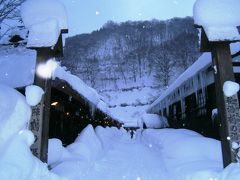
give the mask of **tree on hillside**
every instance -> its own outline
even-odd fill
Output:
[[[166,87],[169,85],[170,80],[173,66],[173,59],[172,54],[165,50],[168,48],[162,45],[161,48],[157,49],[155,49],[154,54],[153,52],[152,57],[154,65],[154,70],[155,74],[154,76],[158,85],[160,85]]]
[[[16,26],[14,25],[10,25],[4,20],[12,20],[21,21],[20,11],[19,9],[20,5],[26,0],[0,0],[0,30],[4,24],[5,28],[6,27],[2,33],[1,31],[0,38],[0,39],[8,32],[14,28]]]

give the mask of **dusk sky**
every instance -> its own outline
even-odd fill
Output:
[[[69,21],[69,36],[82,33],[89,33],[100,28],[104,24],[108,21],[112,20],[116,22],[123,22],[129,20],[150,20],[154,18],[162,20],[169,19],[173,17],[179,17],[192,16],[192,10],[195,0],[61,0],[65,5],[68,13]]]

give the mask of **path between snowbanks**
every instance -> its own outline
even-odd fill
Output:
[[[122,136],[119,138],[118,136],[114,136],[106,141],[106,135],[104,144],[111,144],[111,147],[107,148],[102,157],[93,162],[87,167],[83,167],[82,163],[76,162],[72,162],[71,166],[75,169],[70,173],[66,174],[69,179],[99,180],[149,180],[166,180],[168,176],[165,168],[163,163],[161,155],[150,145],[145,145],[142,141],[141,131],[138,131],[132,140],[129,136]],[[52,170],[58,174],[64,175],[64,173],[59,171],[64,170],[64,166],[59,166]]]

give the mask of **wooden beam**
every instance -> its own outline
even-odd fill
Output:
[[[209,41],[207,36],[203,28],[201,28],[201,41],[200,48],[200,52],[211,52],[212,50],[212,42]]]
[[[54,56],[57,57],[63,57],[63,46],[62,37],[62,33],[61,33],[55,46],[54,47],[53,52],[54,50]]]
[[[228,166],[231,163],[236,161],[236,154],[232,150],[231,146],[232,142],[240,143],[240,115],[238,99],[237,94],[230,97],[225,97],[223,90],[223,86],[226,81],[235,81],[234,78],[230,48],[229,42],[214,42],[212,51],[213,63],[215,71],[214,73],[215,81],[216,92],[217,102],[217,106],[219,114],[221,124],[220,129],[221,141],[224,167]]]

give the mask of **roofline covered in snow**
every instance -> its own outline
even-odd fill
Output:
[[[54,79],[56,80],[52,80],[51,85],[53,87],[62,92],[71,96],[77,100],[80,101],[87,101],[87,103],[92,104],[93,104],[90,100],[85,97],[80,93],[73,89],[71,85],[68,82],[58,78]],[[113,120],[115,120],[119,122],[121,122],[121,121],[117,119],[100,107],[96,104],[94,104],[95,108],[101,112],[101,113],[105,114]]]
[[[204,53],[185,71],[170,85],[168,89],[161,94],[161,96],[154,101],[147,110],[147,112],[150,112],[152,108],[153,108],[178,88],[184,84],[184,83],[197,74],[201,71],[205,69],[211,65],[212,58],[210,52],[205,52],[207,53]],[[231,47],[231,51],[232,57],[235,57],[240,54],[240,43],[233,43]]]

